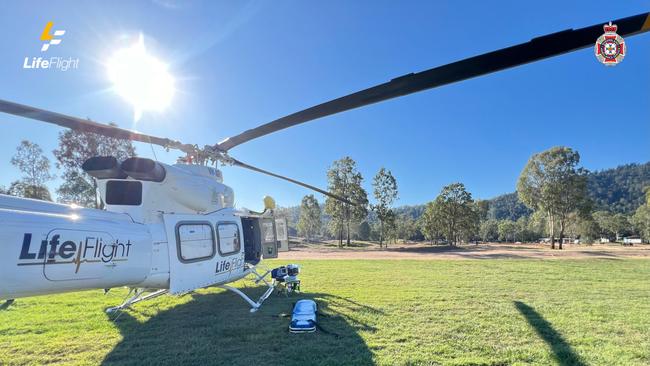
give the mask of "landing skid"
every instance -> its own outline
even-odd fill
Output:
[[[267,289],[261,297],[255,302],[247,295],[238,289],[225,284],[216,286],[230,291],[242,297],[251,307],[250,312],[256,312],[261,307],[263,303],[273,292],[276,289],[277,283],[274,279],[270,282],[265,279],[272,271],[267,271],[261,275],[253,268],[250,272],[252,274],[256,277],[255,282],[257,284],[263,282],[267,287]],[[132,305],[136,303],[154,298],[165,294],[170,291],[167,289],[160,289],[146,295],[144,293],[152,289],[140,288],[131,288],[122,304],[118,306],[107,308],[105,313],[112,314],[128,308]],[[108,291],[104,290],[106,294]]]
[[[256,276],[255,283],[263,282],[268,287],[264,294],[259,298],[257,302],[254,301],[248,296],[240,290],[225,284],[217,286],[218,287],[231,291],[236,294],[243,298],[251,307],[250,312],[252,313],[257,311],[262,305],[265,300],[272,294],[276,287],[276,281],[274,280],[270,283],[264,278],[269,275],[270,271],[268,271],[261,275],[253,268],[250,272]]]
[[[138,302],[151,299],[165,294],[170,290],[164,289],[158,290],[144,296],[142,295],[149,290],[145,288],[131,288],[126,298],[122,304],[118,306],[113,307],[106,309],[106,313],[111,314],[125,309]]]

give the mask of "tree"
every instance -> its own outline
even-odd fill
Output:
[[[575,233],[579,236],[582,243],[593,243],[597,237],[598,238],[600,233],[600,229],[597,223],[594,219],[592,215],[582,217],[578,216],[577,215],[575,225]]]
[[[547,230],[548,226],[547,219],[543,211],[536,211],[529,217],[528,224],[528,229],[532,238],[530,240],[536,240],[546,236],[547,234]]]
[[[370,239],[371,233],[371,227],[367,220],[365,220],[359,224],[358,229],[358,235],[360,240],[362,240],[366,241]]]
[[[436,209],[434,201],[430,201],[432,202],[427,203],[425,210],[422,215],[418,221],[418,224],[426,240],[429,240],[432,245],[435,239],[436,242],[440,236],[441,231],[440,228],[442,225],[439,219],[439,217],[436,213]]]
[[[528,207],[536,211],[545,211],[548,221],[552,248],[555,249],[555,224],[559,224],[559,249],[562,249],[562,243],[567,222],[570,214],[576,212],[583,214],[590,212],[590,201],[587,195],[587,171],[576,167],[580,159],[579,153],[567,147],[555,147],[532,156],[521,173],[517,185],[518,196]]]
[[[372,205],[372,209],[377,213],[377,217],[380,223],[379,239],[380,247],[381,249],[383,243],[384,229],[384,223],[392,213],[392,205],[398,196],[398,192],[396,180],[390,171],[382,167],[376,175],[373,180],[374,196],[377,202],[376,204]]]
[[[22,180],[18,180],[11,183],[10,187],[6,190],[7,194],[14,196],[27,198],[36,199],[47,201],[52,201],[50,193],[46,186],[40,185],[33,185],[29,184]]]
[[[483,241],[488,242],[495,241],[499,239],[499,224],[498,220],[492,219],[487,219],[480,224],[479,235]]]
[[[597,211],[592,214],[594,220],[598,226],[599,230],[599,234],[601,238],[611,238],[614,234],[611,228],[613,227],[612,223],[613,219],[613,215],[609,212],[605,211]]]
[[[626,215],[619,213],[613,214],[606,211],[598,211],[592,214],[593,218],[600,228],[600,233],[601,237],[614,238],[617,242],[624,234],[629,232],[632,226]]]
[[[57,167],[64,169],[63,177],[64,181],[57,191],[60,202],[73,203],[81,206],[101,208],[103,204],[97,199],[96,187],[96,181],[81,169],[82,164],[88,159],[95,156],[114,156],[119,162],[135,155],[135,149],[131,141],[107,137],[95,134],[69,130],[59,133],[59,146],[53,153],[57,160]]]
[[[475,209],[474,202],[470,193],[466,191],[465,186],[461,183],[454,183],[444,187],[439,195],[435,200],[431,208],[431,215],[436,218],[433,221],[451,245],[457,244],[463,236],[468,237],[478,231],[478,215]]]
[[[362,188],[363,176],[357,171],[355,161],[348,156],[334,162],[327,173],[328,177],[328,190],[333,193],[355,204],[346,203],[328,196],[325,205],[325,212],[331,216],[330,229],[334,235],[338,234],[339,246],[342,246],[343,240],[343,230],[347,228],[347,245],[350,245],[350,228],[351,222],[360,222],[367,217],[367,210],[368,200],[366,191]]]
[[[385,219],[384,226],[383,230],[384,230],[386,241],[386,248],[388,243],[391,239],[394,243],[398,237],[398,230],[397,215],[393,211],[389,211],[388,215]]]
[[[405,215],[399,215],[396,220],[397,232],[397,238],[404,240],[412,240],[417,234],[417,228],[416,221],[412,217]]]
[[[321,210],[318,201],[312,194],[303,197],[300,208],[300,216],[297,227],[300,234],[305,236],[309,242],[320,230],[322,224],[321,221]]]
[[[645,204],[639,207],[631,219],[632,223],[641,236],[646,242],[650,242],[650,187],[646,187],[646,200]]]
[[[620,240],[621,237],[628,233],[631,226],[627,216],[621,213],[617,213],[612,216],[611,224],[610,229],[615,235],[616,241]]]
[[[23,139],[17,149],[16,153],[11,160],[11,164],[17,167],[23,174],[21,180],[13,182],[9,190],[10,194],[22,197],[52,201],[49,191],[45,185],[49,181],[55,178],[50,172],[50,162],[48,158],[43,155],[43,152],[39,145]]]
[[[509,241],[514,241],[517,229],[517,227],[514,221],[507,219],[499,221],[498,226],[499,240],[508,242]]]
[[[482,200],[478,199],[475,203],[478,216],[480,221],[482,222],[488,219],[490,208],[490,201],[488,200]]]
[[[535,235],[528,229],[529,225],[529,219],[527,216],[523,216],[515,221],[516,228],[515,233],[515,241],[526,242],[531,241],[535,239]]]

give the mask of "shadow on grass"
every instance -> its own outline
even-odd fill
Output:
[[[519,301],[515,301],[514,303],[519,312],[524,316],[529,324],[534,328],[537,333],[551,348],[559,364],[565,366],[585,366],[587,365],[573,350],[564,338],[555,330],[551,324],[547,321],[536,311],[531,307]]]
[[[257,364],[274,365],[294,365],[317,364],[328,365],[353,364],[363,365],[372,364],[372,355],[362,338],[358,335],[359,331],[375,331],[374,327],[355,319],[355,312],[348,311],[350,307],[368,310],[366,306],[328,295],[304,293],[290,298],[272,295],[258,312],[250,314],[248,305],[238,296],[229,292],[203,294],[194,294],[189,302],[161,312],[143,322],[137,319],[138,306],[123,313],[115,323],[124,337],[103,360],[103,365],[176,365],[180,364],[245,365]],[[278,317],[282,313],[290,313],[295,301],[307,298],[316,300],[319,307],[319,323],[330,335],[319,331],[307,334],[292,334],[288,332],[289,318]],[[260,296],[263,288],[244,289],[253,298]],[[336,308],[345,310],[346,314],[337,312]]]
[[[0,305],[0,310],[6,310],[10,305],[14,303],[15,300],[13,299],[9,299]]]
[[[345,240],[344,241],[342,246],[339,246],[338,241],[332,242],[325,242],[324,245],[326,247],[337,248],[341,249],[360,248],[369,248],[378,246],[379,245],[373,242],[365,242],[351,241],[349,245],[347,244]]]
[[[440,245],[438,246],[416,247],[404,247],[388,248],[387,252],[399,252],[421,254],[435,254],[456,255],[462,258],[487,259],[518,259],[531,258],[527,256],[510,253],[486,253],[494,248],[475,246],[458,246]]]

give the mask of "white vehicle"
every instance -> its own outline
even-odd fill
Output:
[[[228,155],[231,149],[250,140],[293,126],[330,115],[589,47],[593,47],[603,30],[602,23],[575,30],[571,29],[535,38],[531,41],[416,73],[407,74],[382,84],[305,109],[244,132],[214,145],[202,148],[172,140],[148,135],[7,101],[0,100],[0,111],[53,124],[83,132],[154,144],[183,151],[186,155],[181,164],[168,165],[148,159],[133,157],[121,162],[112,157],[92,157],[84,163],[83,169],[96,179],[104,210],[86,209],[0,195],[0,299],[6,299],[87,289],[107,289],[120,286],[131,287],[133,295],[122,304],[108,311],[122,309],[136,302],[166,293],[183,294],[206,286],[221,286],[242,296],[255,312],[272,292],[276,282],[266,280],[268,272],[261,274],[255,269],[261,259],[277,257],[276,228],[272,200],[267,200],[263,213],[234,209],[234,191],[222,182],[221,172],[206,163],[220,163],[241,167],[282,179],[326,195],[348,205],[355,203],[311,185],[246,164]],[[650,12],[613,21],[620,36],[630,36],[650,30]],[[249,275],[269,287],[259,300],[254,301],[240,291],[226,285]]]

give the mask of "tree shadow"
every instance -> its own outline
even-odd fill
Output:
[[[134,365],[153,364],[157,365],[198,364],[208,364],[249,365],[253,364],[288,365],[320,364],[325,365],[355,364],[364,365],[373,364],[371,353],[358,331],[375,331],[374,327],[355,319],[354,313],[343,314],[336,311],[343,302],[340,298],[318,293],[303,293],[298,296],[288,297],[272,295],[258,312],[250,314],[248,305],[237,295],[226,291],[217,293],[193,294],[191,301],[159,313],[143,322],[136,318],[138,305],[122,314],[114,323],[119,329],[123,338],[103,360],[102,365]],[[283,313],[290,314],[294,303],[301,299],[313,299],[319,306],[318,322],[326,332],[319,330],[314,333],[302,334],[292,334],[288,332],[289,318],[278,316]],[[258,287],[244,289],[253,298],[260,296],[265,289]],[[352,302],[352,306],[362,306]]]
[[[587,364],[574,351],[568,343],[557,330],[535,310],[531,307],[519,301],[515,301],[514,303],[519,312],[524,316],[529,324],[534,328],[536,332],[551,348],[559,364],[565,366],[586,366]]]
[[[388,248],[386,252],[397,252],[417,254],[427,255],[432,254],[443,254],[449,256],[455,256],[459,258],[484,259],[527,259],[531,257],[529,256],[511,253],[489,253],[493,248],[486,247],[462,246],[453,246],[446,245],[442,246],[412,247],[406,247]]]

